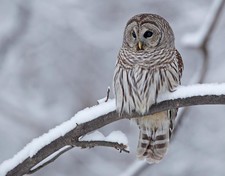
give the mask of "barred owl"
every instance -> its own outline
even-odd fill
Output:
[[[143,116],[149,112],[150,107],[157,102],[157,97],[161,94],[174,91],[180,83],[180,79],[182,75],[183,65],[181,56],[175,47],[174,40],[174,34],[168,22],[163,18],[154,14],[140,14],[131,18],[127,23],[125,28],[122,46],[119,52],[114,73],[113,84],[117,110],[120,114],[125,113],[132,114],[134,111],[144,117],[134,119],[136,122],[140,130],[137,152],[137,157],[140,159],[144,159],[149,163],[157,163],[162,160],[167,151],[169,140],[174,127],[174,121],[177,114],[177,109],[172,109],[151,115]]]

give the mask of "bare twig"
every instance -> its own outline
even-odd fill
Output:
[[[110,88],[109,86],[107,89],[107,94],[105,102],[107,102],[109,100]]]
[[[45,166],[56,160],[59,156],[71,149],[74,147],[72,146],[70,146],[66,148],[65,149],[60,151],[59,153],[58,151],[56,155],[53,154],[55,153],[51,154],[54,155],[53,157],[42,164],[39,165],[39,163],[32,168],[30,170],[27,174],[31,174],[39,170]],[[41,163],[43,161],[42,159]],[[38,165],[40,166],[37,166]]]
[[[106,102],[108,102],[110,94],[110,87],[107,88],[106,96],[107,97],[105,97],[96,101],[98,102],[96,103],[100,104]]]
[[[124,152],[129,153],[129,150],[127,150],[127,146],[121,143],[106,141],[77,141],[79,142],[75,142],[74,146],[84,148],[92,148],[98,146],[108,147],[112,147],[120,151],[120,152]]]
[[[58,151],[54,152],[58,154],[51,154],[54,155],[52,158],[50,154],[50,156],[46,158],[46,161],[42,161],[36,165],[32,168],[30,170],[28,173],[29,174],[31,174],[39,170],[45,166],[53,162],[61,155],[74,147],[89,148],[93,148],[97,146],[110,147],[114,148],[120,152],[124,152],[129,153],[129,150],[127,150],[127,146],[121,143],[106,141],[76,141],[72,146],[68,146],[68,147],[62,150],[60,149],[59,153]],[[39,164],[42,162],[43,162],[43,164]],[[51,159],[48,159],[49,158]]]
[[[131,116],[124,114],[120,116],[114,111],[87,122],[80,124],[70,131],[63,136],[56,139],[49,144],[42,148],[32,157],[28,157],[14,168],[7,173],[7,176],[21,176],[25,174],[30,173],[32,168],[46,158],[57,151],[66,146],[78,145],[82,146],[81,143],[76,145],[74,142],[80,141],[79,140],[80,137],[86,135],[86,134],[102,127],[115,121],[123,119],[140,118],[139,114],[135,113]],[[172,100],[166,100],[157,104],[158,105],[153,105],[150,109],[150,114],[152,114],[173,108],[177,108],[187,106],[199,105],[210,104],[225,104],[225,95],[207,95],[205,96],[195,96],[182,99],[180,98]],[[99,146],[100,144],[109,146],[108,144],[100,142],[96,144],[90,144],[91,146],[96,145],[94,146]]]

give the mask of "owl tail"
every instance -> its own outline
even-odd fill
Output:
[[[140,159],[147,159],[145,160],[149,163],[156,163],[160,162],[163,158],[167,151],[169,140],[169,134],[159,135],[157,133],[155,138],[151,137],[153,136],[148,136],[145,132],[141,131],[140,134],[139,141],[137,149],[137,157]]]
[[[167,117],[160,119],[162,117],[154,119],[155,118],[154,114],[153,116],[137,119],[137,123],[138,123],[140,129],[139,140],[137,150],[137,157],[142,160],[145,159],[148,163],[152,164],[153,163],[157,163],[161,161],[167,152],[171,130],[171,122]]]

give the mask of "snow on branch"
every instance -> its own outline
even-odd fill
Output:
[[[119,132],[112,132],[109,136],[105,137],[96,138],[96,135],[85,139],[85,135],[115,121],[123,119],[142,118],[136,113],[130,116],[131,115],[124,114],[120,116],[115,111],[115,100],[109,100],[108,102],[102,103],[93,107],[82,110],[69,120],[56,127],[40,137],[35,139],[9,160],[4,161],[0,166],[0,176],[20,176],[34,172],[53,161],[63,153],[75,147],[88,148],[98,146],[102,146],[113,147],[121,151],[128,151],[127,144],[127,139],[123,133]],[[158,99],[158,103],[149,108],[149,114],[151,114],[173,108],[177,108],[187,106],[210,104],[225,104],[225,83],[221,84],[201,84],[189,86],[180,86],[175,92],[166,94]]]

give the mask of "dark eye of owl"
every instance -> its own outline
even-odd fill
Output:
[[[146,31],[143,36],[145,37],[143,38],[148,38],[152,36],[153,34],[154,33],[150,31]]]
[[[136,38],[136,35],[134,31],[132,31],[132,34],[133,38]]]

